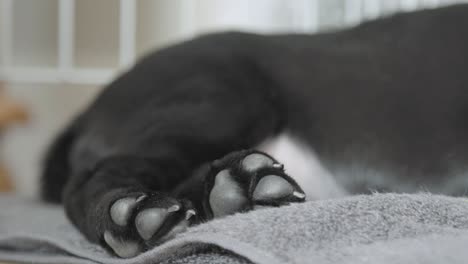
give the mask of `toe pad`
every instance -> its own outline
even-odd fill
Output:
[[[243,209],[248,201],[244,194],[243,190],[233,178],[228,170],[223,170],[216,175],[214,186],[210,194],[209,200],[211,208],[215,217],[225,216],[239,211]]]
[[[168,210],[164,208],[151,208],[153,209],[148,209],[141,212],[136,216],[135,223],[137,230],[141,237],[145,240],[149,240],[159,229],[163,224],[168,214]]]
[[[110,211],[111,218],[114,223],[120,226],[126,226],[130,217],[132,211],[136,205],[137,203],[137,198],[129,197],[128,198],[124,198],[120,199],[115,202],[114,203],[111,208]]]
[[[274,162],[272,159],[265,155],[258,153],[253,153],[244,158],[242,162],[242,166],[246,171],[251,172],[255,171],[261,168],[266,167],[273,166]]]
[[[293,186],[286,180],[279,176],[273,175],[269,175],[264,177],[258,182],[257,186],[254,191],[253,196],[253,200],[258,201],[272,199],[277,199],[285,197],[292,194],[294,190]]]
[[[109,231],[105,231],[104,235],[104,239],[108,246],[112,248],[112,249],[119,257],[124,258],[131,258],[139,254],[140,250],[139,245],[135,242],[123,241],[114,237]]]

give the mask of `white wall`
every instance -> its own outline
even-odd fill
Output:
[[[38,181],[42,155],[53,136],[80,110],[85,107],[99,89],[89,86],[69,86],[46,84],[48,85],[32,84],[13,84],[8,87],[8,93],[11,97],[25,105],[30,115],[30,120],[25,124],[14,125],[5,132],[2,139],[1,157],[14,177],[14,181],[17,191],[24,196],[33,196],[37,194]]]

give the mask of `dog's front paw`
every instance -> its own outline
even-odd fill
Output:
[[[102,221],[102,240],[105,246],[109,248],[117,255],[123,258],[128,258],[133,257],[185,230],[192,222],[196,213],[190,202],[183,200],[178,200],[161,193],[147,193],[134,192],[123,194],[112,194],[117,197],[111,201],[108,206],[107,212],[102,215],[102,219],[97,219],[97,221]]]
[[[229,215],[238,212],[248,211],[258,206],[279,206],[295,202],[301,202],[305,201],[305,194],[295,181],[284,172],[283,165],[267,154],[257,151],[247,150],[232,153],[221,159],[213,162],[211,170],[206,181],[204,206],[205,212],[208,218]]]

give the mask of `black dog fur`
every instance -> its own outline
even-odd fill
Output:
[[[49,149],[43,174],[43,197],[48,201],[64,203],[67,214],[75,225],[92,241],[109,246],[104,234],[107,229],[120,241],[136,241],[139,252],[157,244],[184,216],[172,214],[153,238],[146,242],[140,238],[134,228],[117,226],[110,220],[109,211],[113,203],[123,197],[143,197],[130,217],[135,220],[137,213],[148,208],[159,207],[168,208],[175,204],[182,207],[181,214],[195,208],[197,215],[189,224],[210,219],[214,216],[206,202],[215,180],[206,176],[217,166],[216,174],[228,165],[238,164],[246,155],[240,150],[253,148],[265,139],[286,131],[313,148],[326,166],[333,172],[335,164],[346,164],[351,159],[367,158],[377,169],[394,170],[398,181],[433,186],[442,184],[458,171],[463,171],[468,165],[468,25],[468,4],[395,15],[341,31],[311,35],[260,35],[234,32],[206,35],[150,54],[108,86],[87,109],[75,119]],[[295,191],[302,192],[299,186],[279,169],[272,172],[293,185]],[[226,158],[217,161],[216,166],[207,167],[203,165],[227,155],[238,163],[227,163]],[[467,182],[449,194],[456,195],[464,192],[468,186]],[[255,188],[250,178],[233,178]],[[290,197],[272,206],[302,200]],[[238,210],[248,210],[254,208],[250,201],[249,206]],[[360,188],[350,186],[350,193]]]

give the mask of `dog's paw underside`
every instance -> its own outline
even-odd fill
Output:
[[[208,218],[213,217],[219,217],[236,213],[248,211],[263,206],[280,206],[295,202],[301,202],[305,201],[305,194],[295,181],[285,173],[283,165],[270,156],[264,153],[252,150],[247,150],[232,153],[219,160],[214,161],[206,183],[204,208]]]
[[[211,168],[205,178],[205,186],[203,203],[204,213],[200,218],[208,219],[247,211],[264,206],[280,206],[295,202],[301,202],[305,201],[304,193],[294,180],[285,173],[283,165],[265,153],[251,150],[232,152],[220,160],[213,161]],[[198,222],[197,213],[189,200],[176,199],[163,193],[122,190],[117,190],[109,195],[113,197],[106,202],[106,211],[98,222],[102,233],[101,242],[121,258],[131,258],[171,238],[184,230],[193,223]]]
[[[196,214],[195,211],[189,202],[175,199],[159,193],[131,193],[114,201],[110,206],[108,214],[109,218],[102,238],[107,246],[117,255],[123,258],[131,258],[145,251],[183,231],[188,227]]]

